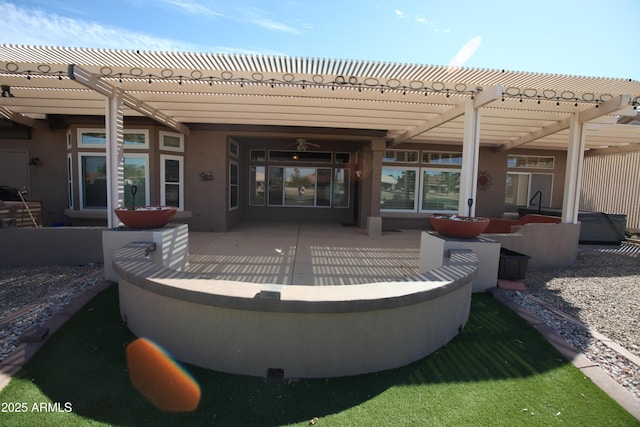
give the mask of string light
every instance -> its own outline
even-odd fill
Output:
[[[336,84],[362,93],[362,88],[378,89],[383,96],[386,90],[406,97],[412,93],[418,94],[422,93],[426,98],[431,94],[444,96],[450,99],[452,95],[461,96],[467,96],[472,99],[484,89],[480,86],[468,91],[468,86],[458,83],[453,87],[442,82],[426,82],[419,80],[410,81],[403,85],[397,78],[382,82],[379,78],[350,76],[337,76],[331,82],[324,76],[316,75],[310,80],[296,80],[294,75],[288,74],[281,79],[274,78],[264,80],[262,73],[253,73],[249,79],[245,77],[234,77],[232,72],[226,70],[219,75],[203,76],[202,71],[196,70],[187,76],[175,76],[171,69],[164,69],[158,75],[152,74],[142,75],[141,69],[133,68],[128,72],[115,72],[109,67],[103,67],[96,75],[103,78],[111,78],[122,84],[124,80],[145,79],[150,86],[154,80],[169,81],[177,81],[178,85],[182,86],[183,81],[192,82],[205,82],[212,86],[214,81],[222,81],[226,83],[237,84],[243,89],[246,82],[269,85],[273,90],[277,84],[298,86],[305,90],[309,86],[320,88],[330,88],[335,92]],[[543,95],[540,89],[524,89],[524,93],[519,87],[511,87],[502,93],[500,99],[504,102],[507,98],[516,99],[523,105],[525,99],[534,101],[537,105],[541,105],[542,101],[556,101],[556,108],[565,103],[572,103],[575,108],[579,107],[581,103],[593,105],[597,109],[602,101],[613,95],[604,93],[597,96],[592,93],[587,93],[577,96],[571,91],[565,91],[560,96],[556,90],[545,90]],[[0,67],[0,72],[6,72],[25,75],[27,80],[32,80],[33,76],[47,75],[55,76],[61,81],[66,74],[61,71],[54,71],[44,65],[39,66],[36,71],[30,70],[19,71],[19,66],[12,62]],[[637,110],[640,103],[640,98],[636,97],[628,104]],[[569,98],[568,94],[574,95]]]

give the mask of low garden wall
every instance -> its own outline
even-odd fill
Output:
[[[271,373],[290,378],[320,378],[363,374],[402,366],[424,357],[450,341],[463,328],[469,317],[472,282],[478,263],[476,255],[470,250],[451,250],[444,265],[431,271],[402,281],[340,286],[312,286],[261,284],[212,279],[170,269],[152,261],[148,255],[156,246],[152,242],[128,244],[113,254],[113,266],[119,278],[120,308],[122,318],[135,335],[153,340],[180,361],[224,372],[264,377]]]
[[[104,228],[100,227],[41,227],[39,228],[0,228],[0,265],[83,265],[93,263],[103,264],[102,235]]]

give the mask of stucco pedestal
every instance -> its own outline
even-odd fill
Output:
[[[500,243],[486,238],[480,237],[469,239],[464,239],[448,237],[443,236],[435,232],[422,232],[421,237],[419,263],[419,272],[424,272],[435,269],[443,265],[447,253],[453,249],[468,249],[473,251],[478,258],[479,263],[477,271],[473,281],[472,292],[483,292],[497,285],[498,271],[499,267]]]
[[[137,229],[124,229],[118,230],[114,229],[104,230],[102,236],[105,279],[118,282],[118,276],[114,270],[112,263],[113,253],[127,244],[134,242],[150,242],[155,243],[155,251],[148,254],[149,259],[153,262],[173,270],[182,271],[187,267],[189,258],[188,249],[188,227],[185,223],[181,225],[171,225],[161,228],[141,230]]]

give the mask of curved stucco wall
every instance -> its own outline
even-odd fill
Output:
[[[466,323],[469,315],[472,279],[477,267],[477,257],[469,250],[452,250],[447,264],[424,274],[401,281],[343,286],[279,286],[209,279],[167,269],[145,258],[146,243],[133,243],[114,253],[113,261],[119,280],[121,315],[133,333],[152,340],[164,347],[177,360],[224,372],[265,377],[270,369],[282,370],[285,376],[310,378],[344,376],[373,372],[402,366],[428,355],[452,339]]]

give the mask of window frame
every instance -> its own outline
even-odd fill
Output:
[[[239,204],[240,174],[240,170],[239,163],[234,160],[229,160],[228,189],[228,210],[233,211],[239,209]],[[233,205],[233,193],[235,189],[235,205]],[[235,184],[233,183],[234,179],[234,167],[235,169]]]
[[[419,196],[418,211],[420,213],[445,214],[454,213],[458,213],[459,199],[459,191],[458,194],[458,200],[455,208],[450,210],[448,209],[423,209],[424,195],[424,177],[425,173],[432,172],[439,172],[456,173],[461,174],[461,168],[420,168]]]
[[[184,156],[169,154],[160,154],[160,201],[161,205],[166,206],[166,184],[178,185],[179,193],[179,205],[177,208],[178,211],[184,211]],[[179,179],[178,183],[166,182],[166,167],[165,160],[174,160],[179,162]]]
[[[180,133],[164,131],[159,131],[159,149],[163,151],[168,151],[184,153],[184,135]],[[165,145],[164,138],[168,136],[171,137],[175,137],[179,139],[178,147],[169,146]]]
[[[79,209],[82,211],[106,211],[108,201],[106,191],[105,194],[105,206],[103,207],[100,206],[90,207],[85,206],[86,203],[85,198],[85,180],[83,175],[83,171],[84,167],[83,158],[88,157],[100,157],[104,158],[105,168],[107,167],[107,160],[106,153],[100,152],[78,152],[78,171],[79,195],[78,199],[79,205]],[[106,169],[104,174],[106,175]],[[105,183],[106,181],[106,176],[105,177]]]
[[[124,158],[125,164],[127,158],[143,158],[145,162],[145,198],[144,205],[147,206],[150,204],[150,182],[149,159],[149,153],[125,153]],[[140,204],[136,203],[137,206],[141,206]],[[124,176],[125,181],[127,176]]]
[[[416,172],[416,179],[414,183],[414,192],[413,209],[393,209],[383,208],[381,202],[380,212],[391,213],[417,213],[418,205],[419,193],[420,187],[418,178],[421,178],[420,171],[421,167],[415,166],[392,166],[382,165],[382,172],[386,169],[406,171],[410,170]],[[382,186],[382,180],[381,183]]]
[[[78,148],[97,148],[106,149],[106,128],[77,128],[77,144]],[[148,150],[150,145],[149,143],[150,133],[148,129],[123,129],[123,139],[125,134],[140,134],[144,135],[144,144],[136,145],[123,144],[123,148],[126,150]],[[103,133],[105,136],[105,144],[97,144],[83,143],[82,135],[86,133]]]

